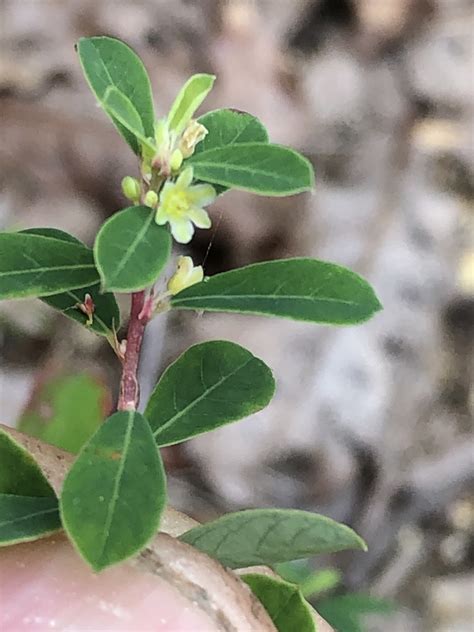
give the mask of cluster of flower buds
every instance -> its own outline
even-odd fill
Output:
[[[155,133],[156,153],[151,157],[148,147],[145,153],[143,170],[147,173],[153,169],[157,171],[161,176],[167,177],[172,176],[177,174],[181,168],[184,159],[189,158],[194,152],[196,145],[206,137],[207,130],[203,125],[193,119],[188,123],[182,134],[178,137],[169,128],[169,124],[167,119],[160,119],[155,124]]]
[[[189,79],[175,100],[167,117],[156,121],[154,127],[154,138],[143,139],[141,146],[142,161],[141,168],[143,186],[134,178],[128,176],[122,180],[122,189],[125,196],[135,204],[142,203],[156,210],[156,223],[160,225],[169,224],[174,239],[180,243],[188,243],[192,238],[195,226],[199,228],[210,228],[212,222],[204,208],[216,198],[216,190],[209,184],[193,184],[193,167],[183,167],[183,162],[195,152],[196,146],[206,137],[208,130],[192,116],[213,85],[215,77],[211,75],[195,75]],[[153,186],[158,180],[159,186]]]

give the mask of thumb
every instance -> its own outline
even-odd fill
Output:
[[[219,630],[212,618],[194,602],[189,600],[162,578],[150,573],[145,573],[129,564],[122,564],[97,574],[90,570],[62,535],[47,539],[0,549],[0,629],[4,632],[20,632],[24,630],[112,630],[116,631],[147,630],[160,632],[209,631]]]

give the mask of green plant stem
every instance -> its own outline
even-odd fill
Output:
[[[145,291],[132,293],[131,300],[130,320],[128,328],[126,348],[124,356],[119,399],[118,406],[118,410],[136,410],[138,405],[140,396],[138,379],[137,375],[141,349],[145,327],[148,320],[143,313],[143,309],[145,305]]]

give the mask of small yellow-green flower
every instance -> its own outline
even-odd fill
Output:
[[[216,196],[215,188],[207,184],[191,185],[193,177],[193,167],[186,167],[175,182],[167,182],[162,189],[156,215],[156,224],[163,225],[169,222],[173,238],[180,243],[189,243],[194,233],[194,226],[201,228],[210,228],[211,222],[208,213],[202,208],[213,202]]]
[[[177,294],[186,288],[202,281],[203,279],[203,270],[202,266],[194,266],[193,263],[192,258],[188,256],[182,256],[178,258],[178,263],[176,272],[169,280],[167,286],[168,291],[173,295]]]

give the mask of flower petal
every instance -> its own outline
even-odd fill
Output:
[[[176,220],[170,222],[172,235],[177,242],[185,244],[190,242],[193,236],[194,232],[194,227],[191,221],[184,219]]]
[[[191,184],[193,177],[193,167],[190,166],[185,168],[181,173],[178,178],[176,182],[176,186],[180,188],[187,188]]]
[[[199,228],[207,229],[211,227],[211,220],[207,212],[203,209],[196,206],[189,209],[187,215],[190,220]]]
[[[193,269],[193,259],[189,256],[179,256],[177,264],[177,272],[182,275],[186,278],[192,273]]]
[[[188,192],[189,199],[197,206],[203,207],[208,205],[212,203],[216,198],[216,192],[213,186],[208,184],[201,184],[189,187]]]
[[[202,266],[196,266],[193,270],[189,277],[187,281],[187,287],[193,285],[202,281],[204,277],[203,269]]]
[[[168,220],[168,216],[163,205],[161,203],[159,207],[158,205],[157,211],[155,217],[155,222],[159,225],[165,225]]]

